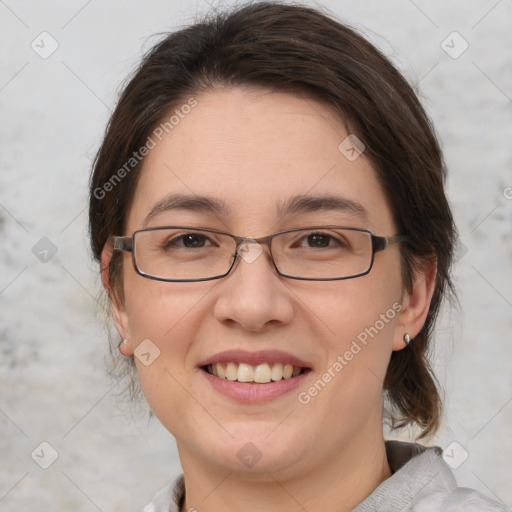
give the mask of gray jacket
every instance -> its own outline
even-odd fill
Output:
[[[488,498],[477,491],[457,486],[453,473],[441,456],[442,450],[438,447],[425,447],[419,444],[396,441],[386,441],[387,456],[392,475],[378,486],[375,490],[356,507],[353,512],[472,512],[510,512],[510,509],[503,504]],[[184,482],[182,475],[171,484],[154,495],[153,502],[143,508],[143,512],[179,512],[184,499]]]

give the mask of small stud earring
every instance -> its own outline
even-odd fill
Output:
[[[411,340],[410,334],[408,333],[406,333],[403,338],[405,343],[406,343],[406,346],[408,346]]]
[[[119,344],[118,347],[118,348],[122,355],[124,355],[122,351],[122,346],[126,345],[128,342],[128,340],[126,339],[122,339]]]

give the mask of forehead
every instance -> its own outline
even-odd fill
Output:
[[[160,140],[154,136],[155,146],[145,158],[127,224],[132,229],[140,228],[144,218],[156,203],[169,194],[177,194],[217,198],[227,206],[226,210],[232,217],[252,219],[252,225],[274,222],[283,205],[296,196],[312,196],[336,195],[361,204],[368,212],[369,226],[390,227],[392,223],[389,209],[370,162],[362,155],[354,160],[340,149],[340,144],[349,136],[341,119],[332,108],[310,97],[261,89],[228,88],[204,92],[194,97],[196,105],[173,118],[173,124],[162,125]]]

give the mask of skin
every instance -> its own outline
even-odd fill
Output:
[[[346,281],[314,282],[291,280],[277,275],[265,252],[252,263],[240,261],[230,275],[217,281],[190,283],[169,283],[146,279],[135,273],[129,253],[123,255],[124,296],[118,299],[111,293],[113,315],[119,333],[129,341],[121,349],[127,357],[147,337],[160,349],[160,356],[148,367],[135,360],[142,387],[153,412],[176,438],[186,484],[186,510],[214,511],[351,510],[390,475],[382,430],[383,382],[392,351],[404,349],[403,333],[418,334],[425,320],[433,291],[435,268],[426,267],[409,294],[402,287],[398,245],[393,245],[377,254],[370,274]],[[141,228],[143,220],[154,204],[170,192],[212,196],[223,200],[231,209],[227,216],[179,210],[161,213],[150,221],[150,226],[177,224],[206,226],[256,238],[285,229],[307,225],[337,224],[371,229],[376,235],[396,235],[394,220],[371,165],[363,155],[351,162],[337,149],[348,133],[331,108],[313,99],[256,88],[225,88],[196,95],[198,104],[146,157],[123,236]],[[290,352],[313,365],[303,390],[307,390],[366,327],[371,326],[397,302],[403,308],[308,405],[299,404],[296,391],[260,404],[240,404],[216,392],[202,375],[197,363],[220,351],[242,348],[250,351],[276,349]],[[282,218],[276,214],[276,202],[298,194],[328,194],[337,194],[361,203],[369,214],[367,219],[342,211],[315,212]],[[236,455],[247,442],[253,443],[263,456],[252,468],[245,467]],[[101,260],[106,269],[113,250],[106,244]],[[107,271],[102,274],[104,286],[112,293]]]

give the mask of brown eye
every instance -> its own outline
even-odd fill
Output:
[[[204,247],[205,243],[206,243],[207,239],[204,235],[194,234],[187,234],[180,237],[184,246],[188,248]]]
[[[297,245],[298,247],[307,248],[321,249],[328,248],[340,248],[347,247],[347,242],[340,236],[335,236],[331,234],[320,232],[316,232],[310,233],[298,241]]]
[[[172,247],[183,248],[202,248],[207,246],[212,245],[210,239],[205,235],[198,233],[186,233],[181,235],[172,237],[168,239],[164,242],[163,247],[167,249]]]
[[[307,242],[310,247],[323,248],[327,247],[330,245],[332,237],[328,235],[316,233],[312,234],[307,237]]]

